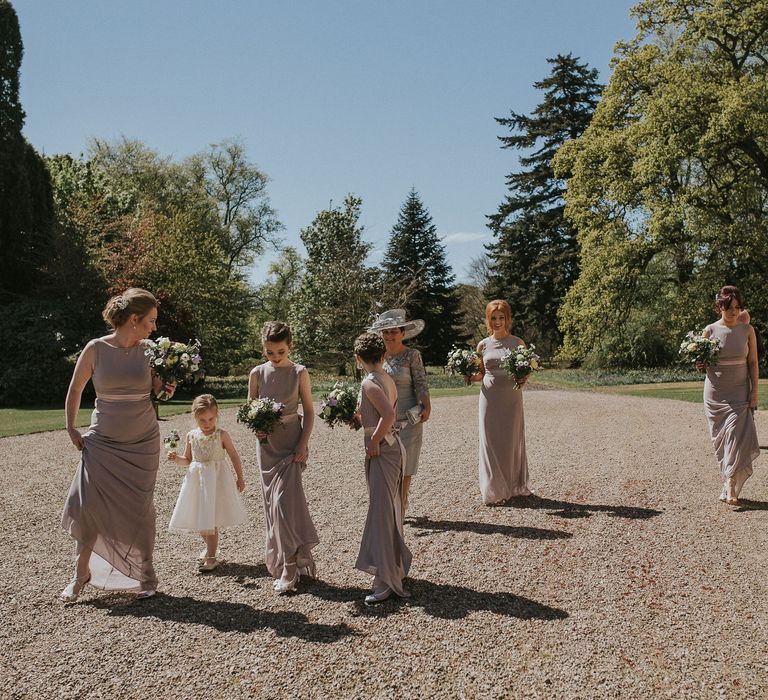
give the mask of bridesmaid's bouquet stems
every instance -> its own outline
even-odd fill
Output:
[[[691,363],[701,363],[708,366],[713,366],[717,364],[720,350],[721,343],[719,338],[707,338],[702,334],[696,334],[690,330],[686,335],[681,344],[679,349],[679,353],[682,362]]]
[[[268,434],[272,433],[279,423],[282,417],[284,408],[284,404],[273,400],[269,398],[264,397],[247,402],[238,409],[237,422],[245,425],[255,433],[264,433]],[[263,444],[268,442],[268,438],[260,438],[259,442]]]
[[[528,348],[520,346],[513,350],[508,350],[502,358],[500,362],[500,367],[506,371],[515,381],[515,389],[520,389],[521,385],[520,380],[529,376],[532,372],[541,370],[541,359],[535,352],[535,345],[531,344]]]
[[[339,424],[346,424],[357,430],[361,427],[357,414],[359,387],[353,385],[336,382],[330,391],[321,395],[320,408],[319,414],[322,420],[332,428]]]
[[[196,340],[185,343],[171,341],[168,337],[159,337],[156,341],[148,340],[145,354],[149,359],[151,369],[163,382],[163,387],[157,395],[158,400],[166,400],[170,399],[170,393],[166,391],[167,386],[174,383],[179,384],[186,382],[197,382],[205,376],[202,367],[202,358],[200,354],[200,342]]]

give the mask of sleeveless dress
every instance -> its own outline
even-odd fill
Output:
[[[188,433],[186,439],[191,447],[192,461],[187,470],[169,525],[169,531],[184,531],[210,535],[214,534],[215,530],[240,524],[248,518],[236,486],[233,472],[226,460],[226,453],[222,444],[221,430],[217,428],[211,435],[207,436],[198,428]]]
[[[398,436],[393,431],[381,442],[380,455],[366,460],[365,465],[369,499],[368,511],[359,552],[355,568],[377,577],[397,595],[405,595],[402,581],[409,571],[412,555],[405,543],[403,534],[401,490],[402,478],[403,448]],[[364,433],[364,441],[366,448],[381,416],[365,394],[361,393],[360,411]],[[384,385],[377,372],[367,374],[366,379],[372,381],[384,390]]]
[[[293,461],[292,456],[300,440],[302,431],[302,420],[298,413],[300,376],[307,369],[299,364],[275,368],[270,361],[254,368],[258,385],[258,398],[266,397],[285,404],[281,423],[269,436],[265,443],[257,442],[257,455],[264,503],[266,527],[265,562],[270,574],[275,578],[281,577],[286,555],[290,557],[295,555],[298,567],[306,567],[313,578],[316,572],[312,549],[319,544],[319,538],[311,517],[302,484],[302,472],[306,465]]]
[[[721,342],[718,365],[707,367],[704,388],[704,403],[710,434],[719,464],[724,484],[721,498],[725,499],[727,479],[734,478],[734,495],[738,496],[745,482],[753,472],[752,463],[759,456],[760,452],[754,419],[749,404],[749,396],[751,387],[747,364],[749,324],[739,324],[731,329],[717,322],[705,327],[711,338],[719,338]]]
[[[390,375],[396,384],[398,395],[396,420],[401,426],[399,435],[406,452],[406,457],[403,470],[405,476],[414,476],[417,472],[423,437],[423,423],[414,424],[408,423],[406,411],[420,403],[422,399],[429,396],[424,365],[419,351],[410,347],[398,355],[386,358],[382,368]]]
[[[488,504],[518,496],[530,495],[524,426],[523,397],[522,390],[515,388],[515,381],[498,365],[508,350],[513,350],[523,342],[517,337],[510,335],[500,340],[490,337],[482,341],[483,347],[482,357],[485,370],[479,400],[479,482],[483,503]]]
[[[152,561],[155,539],[155,508],[153,500],[160,450],[159,432],[155,412],[150,399],[151,375],[143,344],[127,349],[114,346],[102,339],[90,341],[95,351],[92,381],[97,395],[90,426],[84,434],[80,463],[73,480],[62,514],[62,527],[82,545],[93,550],[90,562],[91,585],[108,590],[131,590],[146,587],[156,588],[157,580]]]

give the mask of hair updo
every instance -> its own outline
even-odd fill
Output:
[[[379,334],[371,332],[366,332],[357,337],[354,344],[354,353],[367,363],[377,363],[383,358],[386,352],[386,347],[382,338]]]
[[[195,416],[204,411],[210,409],[218,410],[218,404],[214,396],[210,394],[201,394],[194,398],[192,405],[192,412]]]
[[[744,302],[742,294],[736,286],[731,285],[727,285],[722,287],[716,296],[715,305],[715,311],[719,313],[724,310],[730,309],[732,303],[735,301],[739,309],[744,309]]]
[[[149,291],[139,288],[130,288],[109,299],[102,312],[102,317],[110,328],[115,329],[125,324],[134,313],[140,320],[158,306],[158,301]]]
[[[267,342],[279,343],[284,342],[290,345],[292,342],[292,336],[290,326],[282,321],[269,321],[262,326],[261,339],[263,344]]]

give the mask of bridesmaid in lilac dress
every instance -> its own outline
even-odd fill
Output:
[[[159,430],[149,391],[159,392],[163,382],[151,373],[143,342],[156,329],[157,301],[153,295],[143,289],[131,288],[109,300],[103,312],[103,318],[115,333],[89,341],[79,357],[66,398],[66,424],[71,441],[81,453],[80,464],[73,480],[62,516],[62,526],[76,541],[75,576],[59,596],[64,603],[75,602],[86,583],[108,590],[138,590],[141,598],[153,596],[158,585],[152,561],[155,538],[155,509],[153,499],[160,452]],[[91,378],[97,395],[90,427],[83,435],[74,427],[83,389]],[[165,387],[172,396],[175,387]]]
[[[723,483],[720,500],[732,505],[738,505],[738,497],[745,482],[753,473],[752,464],[760,453],[753,413],[758,403],[758,359],[755,333],[744,314],[743,298],[737,287],[728,285],[722,288],[716,297],[715,310],[721,314],[720,320],[707,326],[703,333],[707,337],[720,339],[721,347],[717,364],[699,368],[706,369],[704,399],[710,434],[720,467]]]
[[[291,361],[288,356],[292,345],[291,331],[288,325],[277,320],[265,324],[262,330],[262,343],[267,362],[256,367],[250,372],[248,399],[267,398],[285,404],[280,425],[269,435],[258,433],[259,440],[257,452],[264,504],[266,526],[265,563],[274,580],[273,586],[278,595],[296,590],[300,576],[315,578],[316,571],[312,550],[320,541],[312,520],[303,488],[302,476],[309,454],[308,445],[314,422],[314,413],[309,375],[306,368]],[[303,414],[297,412],[301,402]]]
[[[483,504],[491,506],[501,506],[512,497],[532,495],[528,480],[528,468],[525,441],[523,401],[522,391],[515,388],[515,383],[499,365],[506,352],[524,344],[521,339],[510,334],[512,319],[511,308],[505,300],[495,300],[488,303],[486,310],[486,326],[491,335],[478,344],[477,351],[482,360],[480,373],[472,377],[471,381],[482,381],[479,403],[479,482]],[[518,382],[524,385],[525,379]]]
[[[409,597],[410,593],[402,583],[409,570],[412,557],[403,537],[401,491],[405,450],[395,428],[397,405],[397,388],[393,380],[383,369],[385,346],[380,336],[371,332],[363,334],[356,339],[354,348],[356,361],[367,373],[361,385],[360,400],[360,415],[363,428],[366,453],[365,467],[369,501],[365,526],[355,567],[373,576],[372,593],[365,597],[365,603],[381,602],[394,594],[401,597]]]

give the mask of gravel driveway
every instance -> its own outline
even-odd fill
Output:
[[[263,515],[254,465],[254,439],[235,423],[233,408],[223,412],[221,424],[231,431],[246,465],[248,525],[222,534],[222,554],[229,562],[208,576],[196,573],[197,538],[165,531],[184,470],[163,461],[156,491],[159,532],[155,559],[162,595],[142,602],[126,594],[106,594],[89,587],[75,606],[63,606],[54,599],[70,575],[71,542],[58,526],[60,512],[78,457],[63,431],[0,440],[3,575],[0,608],[1,697],[18,698],[440,698],[557,697],[659,698],[768,697],[768,478],[764,453],[744,491],[746,506],[737,510],[718,503],[719,477],[700,404],[579,392],[525,391],[530,476],[539,499],[492,510],[481,505],[477,484],[477,398],[436,398],[406,525],[406,539],[415,556],[409,583],[414,598],[368,607],[361,603],[370,579],[353,568],[367,507],[360,433],[317,426],[304,485],[322,542],[316,552],[320,581],[301,583],[298,594],[277,598],[263,563]],[[161,431],[191,428],[189,415],[163,421]],[[757,414],[761,443],[768,443],[768,414]]]

